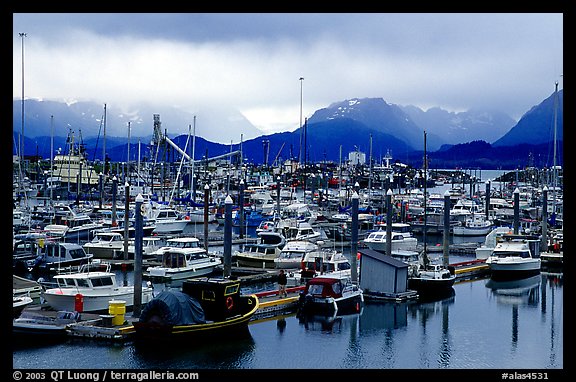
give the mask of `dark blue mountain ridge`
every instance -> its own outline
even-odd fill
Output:
[[[433,152],[427,152],[429,168],[434,169],[460,168],[485,169],[520,169],[527,167],[549,168],[553,166],[553,146],[551,142],[538,144],[522,144],[510,146],[500,146],[496,147],[484,141],[475,141],[467,143],[454,145],[444,145],[441,150]],[[422,167],[423,150],[410,152],[407,156],[404,163],[417,167]],[[563,166],[563,141],[558,141],[558,146],[556,163]]]
[[[522,143],[535,144],[546,143],[554,140],[554,115],[555,93],[554,93],[524,114],[516,125],[502,137],[493,143],[494,147],[517,145]],[[563,89],[558,91],[558,101],[556,127],[557,137],[557,141],[563,141]]]

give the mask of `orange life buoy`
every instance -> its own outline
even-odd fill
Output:
[[[233,300],[231,296],[228,296],[226,299],[226,306],[228,310],[231,310],[233,307]]]

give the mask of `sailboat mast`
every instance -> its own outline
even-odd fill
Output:
[[[193,119],[192,146],[191,170],[191,185],[190,189],[191,195],[191,199],[194,203],[196,197],[195,193],[194,178],[195,150],[195,146],[196,132],[195,134],[196,126],[196,116],[194,116]]]
[[[106,173],[106,119],[107,115],[106,110],[106,104],[104,104],[104,108],[103,135],[103,144],[102,161],[104,164],[103,171],[102,171],[105,175]]]
[[[53,162],[53,156],[54,150],[53,146],[54,134],[54,125],[53,120],[54,118],[52,114],[51,116],[51,136],[50,157],[50,173],[49,171],[51,181],[49,185],[50,189],[50,202],[52,205],[53,197],[53,190],[54,180],[53,171],[54,167]]]
[[[424,252],[424,256],[426,256],[427,245],[426,241],[427,241],[426,235],[427,227],[427,181],[426,177],[427,171],[427,164],[426,141],[426,132],[424,129],[424,155],[423,159],[424,169],[424,175],[423,173],[424,179],[424,219],[423,236]]]
[[[556,165],[557,151],[556,145],[557,147],[557,120],[558,98],[558,81],[556,81],[555,86],[554,109],[554,136],[553,159],[553,184],[554,188],[553,189],[553,209],[552,213],[555,214],[556,212],[556,198],[557,176],[557,169]]]

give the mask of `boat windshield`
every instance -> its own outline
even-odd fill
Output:
[[[91,279],[93,287],[105,286],[109,286],[113,285],[113,281],[111,276],[108,276],[104,277],[93,278]]]
[[[494,250],[493,255],[499,257],[499,258],[512,257],[530,258],[530,253],[527,251],[495,251]]]
[[[86,257],[86,254],[83,248],[79,248],[77,249],[71,249],[69,252],[71,258],[73,259],[77,259]]]

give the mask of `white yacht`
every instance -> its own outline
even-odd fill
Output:
[[[485,261],[489,266],[492,278],[513,278],[524,277],[539,273],[541,268],[541,260],[539,254],[540,239],[535,236],[506,234],[501,237],[492,253]]]
[[[391,247],[392,251],[402,250],[407,251],[416,251],[418,242],[417,238],[413,236],[409,230],[410,229],[410,225],[402,223],[393,223],[391,229]],[[386,238],[386,229],[381,226],[379,230],[371,233],[364,239],[364,243],[371,249],[380,252],[385,252],[387,243]]]
[[[95,236],[91,241],[84,244],[83,247],[86,252],[94,255],[94,258],[107,259],[113,259],[115,251],[123,250],[124,246],[124,239],[123,235],[117,232],[112,232],[102,231],[100,232],[95,232]]]
[[[47,304],[55,310],[70,311],[95,312],[109,312],[109,302],[113,300],[123,301],[126,308],[132,309],[134,301],[134,286],[119,286],[116,282],[116,273],[110,271],[110,264],[100,264],[102,270],[92,270],[96,263],[94,263],[77,273],[61,274],[53,277],[58,286],[44,290],[41,295],[45,300]],[[151,300],[153,291],[152,287],[146,286],[142,286],[142,294],[141,303],[145,304]]]
[[[286,242],[282,249],[280,255],[274,259],[275,269],[297,269],[301,267],[304,258],[306,254],[312,251],[318,250],[318,245],[309,241],[303,240],[294,240]]]
[[[174,248],[163,253],[162,265],[148,267],[143,276],[158,282],[163,282],[186,279],[196,277],[207,275],[213,272],[216,267],[222,265],[222,259],[208,255],[203,248]]]

